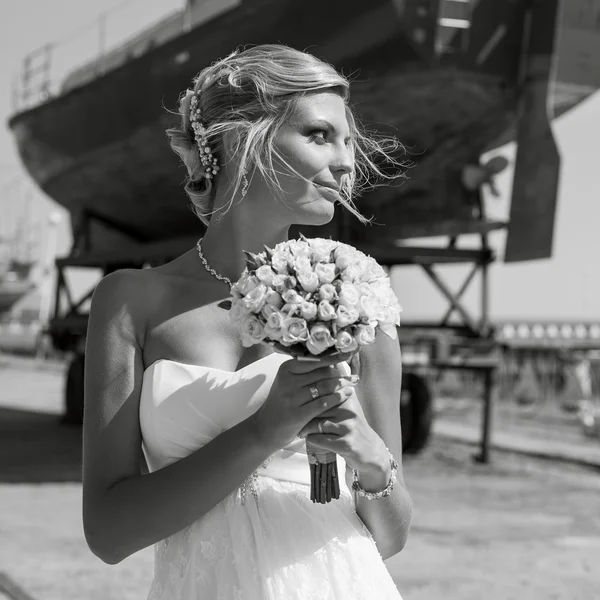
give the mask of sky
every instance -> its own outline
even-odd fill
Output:
[[[499,260],[490,269],[490,309],[492,318],[511,320],[600,320],[600,271],[596,265],[600,251],[600,184],[598,180],[600,121],[600,92],[552,123],[562,159],[562,166],[553,255],[551,259],[506,265]],[[2,216],[18,210],[17,202],[29,202],[37,224],[31,230],[39,233],[39,247],[44,247],[44,224],[52,213],[60,216],[58,254],[63,256],[69,249],[69,231],[68,214],[33,185],[22,167],[6,122],[14,110],[12,103],[12,84],[24,55],[50,41],[62,40],[55,53],[54,62],[59,74],[78,64],[97,51],[99,43],[97,20],[99,15],[112,9],[107,18],[108,44],[116,42],[183,4],[181,0],[24,0],[0,3],[0,174],[0,236],[6,232],[6,222],[14,220],[6,218],[3,230]],[[448,305],[423,273],[416,268],[399,267],[391,271],[392,284],[404,309],[404,318],[413,320],[440,318]],[[507,219],[509,212],[513,171],[511,166],[497,177],[500,199],[486,194],[485,202],[489,217]],[[463,267],[445,267],[437,270],[454,290],[460,286],[465,273]],[[479,293],[476,279],[465,296],[465,304],[476,318],[479,314]],[[501,259],[504,248],[505,232],[497,232],[491,236],[491,242]],[[505,156],[514,164],[515,146],[510,144],[493,152]],[[95,273],[86,276],[81,270],[76,276],[76,285],[84,289]],[[438,244],[440,239],[414,240],[424,244]]]

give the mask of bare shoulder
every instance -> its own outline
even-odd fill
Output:
[[[93,294],[90,315],[111,314],[117,307],[122,315],[127,314],[135,321],[142,321],[144,309],[147,308],[147,303],[149,288],[157,285],[154,281],[156,277],[146,271],[150,269],[124,269],[113,272],[100,280]]]
[[[154,285],[153,278],[141,270],[130,269],[117,271],[104,277],[96,287],[91,304],[86,343],[83,440],[84,444],[83,468],[84,480],[84,498],[89,506],[97,490],[105,490],[117,481],[140,473],[140,452],[141,438],[138,414],[140,396],[144,369],[142,357],[146,320],[150,309],[148,299],[153,297],[149,292]]]

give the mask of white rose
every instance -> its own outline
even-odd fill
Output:
[[[312,271],[312,267],[310,259],[306,256],[302,255],[301,256],[295,257],[293,262],[296,273],[304,273]]]
[[[380,308],[378,316],[376,317],[379,322],[385,322],[399,324],[399,317],[402,310],[393,291],[389,287],[381,286],[373,286],[373,293],[379,302]]]
[[[282,342],[288,344],[292,344],[304,342],[308,339],[309,332],[308,331],[307,325],[304,319],[296,317],[289,317],[284,319],[281,329],[282,333]]]
[[[376,331],[374,325],[370,323],[369,324],[359,325],[356,328],[354,336],[356,340],[360,346],[367,345],[373,343],[375,336]]]
[[[309,244],[305,241],[301,240],[288,240],[287,247],[293,256],[296,257],[304,256],[310,259],[311,252]]]
[[[263,307],[260,312],[260,315],[264,318],[266,323],[268,320],[270,315],[275,313],[279,313],[279,310],[275,306],[271,304],[266,303]]]
[[[242,343],[244,347],[249,347],[262,341],[266,335],[264,325],[255,315],[250,313],[246,317],[241,324],[240,330]]]
[[[304,298],[293,289],[287,289],[281,296],[286,303],[291,304],[299,304],[304,302]]]
[[[276,274],[273,279],[272,286],[275,290],[281,294],[281,293],[287,289],[286,284],[285,286],[286,279],[286,275],[282,274]]]
[[[355,284],[356,288],[361,295],[371,295],[372,293],[372,284],[371,284],[364,282],[358,282]]]
[[[300,306],[301,317],[308,321],[313,320],[317,317],[318,308],[316,304],[312,302],[308,301],[304,301]]]
[[[329,321],[334,319],[337,317],[335,308],[326,300],[319,302],[318,309],[318,318],[322,321]]]
[[[267,303],[281,309],[284,303],[283,299],[279,293],[273,289],[268,289],[266,296],[266,303]]]
[[[232,284],[231,289],[231,295],[233,299],[233,300],[237,300],[242,299],[243,295],[240,290],[241,286],[240,282],[244,279],[245,275],[245,272],[237,281]]]
[[[249,292],[241,301],[247,309],[257,314],[262,308],[266,301],[267,289],[265,285],[261,283],[256,287]]]
[[[354,284],[347,281],[343,281],[340,287],[339,293],[339,304],[349,307],[355,306],[358,302],[360,298],[360,294],[358,290]]]
[[[399,300],[394,290],[393,290],[391,286],[388,281],[387,292],[391,303],[399,303]]]
[[[306,342],[306,346],[310,353],[314,355],[320,354],[335,344],[335,340],[326,325],[322,323],[316,323],[310,327],[310,333],[307,341]]]
[[[374,295],[379,301],[381,305],[381,316],[378,320],[390,323],[399,324],[400,314],[402,312],[402,308],[398,301],[397,296],[389,284],[389,280],[383,280],[383,282],[374,284],[371,287]]]
[[[280,243],[281,248],[285,250],[285,252],[290,253],[288,254],[293,254],[296,247],[299,241],[299,240],[294,239],[290,239],[285,242]]]
[[[284,277],[284,283],[285,289],[292,289],[296,288],[298,281],[297,283],[297,278],[292,275],[289,275]]]
[[[314,262],[329,262],[331,259],[331,253],[338,243],[334,241],[322,238],[312,238],[309,243],[312,251]]]
[[[389,306],[383,310],[383,314],[380,320],[382,323],[389,324],[400,325],[400,315],[402,311],[401,307],[397,306]]]
[[[383,278],[387,277],[385,272],[382,267],[378,264],[376,260],[368,256],[362,264],[362,271],[361,278],[365,281],[370,282],[374,282]]]
[[[314,268],[314,270],[318,277],[321,284],[331,284],[336,277],[336,265],[332,263],[317,263]]]
[[[336,348],[342,352],[352,352],[356,350],[359,346],[357,341],[347,330],[342,330],[337,333],[336,338],[335,344]]]
[[[344,269],[355,261],[355,254],[349,246],[344,244],[340,244],[336,247],[334,255],[335,261],[336,266],[340,269]]]
[[[360,282],[361,269],[360,264],[356,263],[350,263],[346,268],[341,271],[340,276],[343,281],[348,281],[357,283]]]
[[[381,306],[377,298],[373,295],[364,295],[360,297],[359,301],[356,306],[361,316],[366,317],[370,320],[377,319],[381,316]]]
[[[297,304],[286,303],[281,307],[280,311],[286,318],[294,316],[295,314],[300,312],[300,306],[301,305]]]
[[[234,285],[233,288],[243,296],[247,294],[260,284],[260,281],[254,275],[250,275],[246,270],[240,278]]]
[[[282,336],[282,328],[285,317],[280,311],[275,311],[270,313],[268,318],[264,327],[266,336],[270,339],[276,341],[280,341]]]
[[[337,299],[338,295],[336,290],[334,286],[330,283],[325,283],[319,288],[318,295],[321,300],[326,300],[330,302]]]
[[[273,278],[275,274],[271,267],[268,265],[262,265],[255,271],[255,275],[260,281],[268,286],[272,286]]]
[[[390,304],[391,300],[390,293],[390,288],[385,280],[380,280],[376,282],[371,284],[371,291],[380,302],[382,306],[386,306]]]
[[[351,324],[356,322],[359,318],[359,313],[357,309],[351,306],[339,305],[336,311],[336,325],[340,327],[345,327]]]
[[[279,253],[275,253],[271,259],[271,263],[272,267],[277,273],[282,274],[286,274],[289,272],[288,265],[288,261],[286,256]]]
[[[344,271],[351,263],[352,265],[352,258],[347,254],[346,254],[337,258],[335,262],[336,267],[341,271]]]
[[[302,273],[298,274],[298,282],[305,292],[314,292],[318,289],[319,285],[319,278],[315,272],[311,271],[312,272]]]
[[[232,322],[236,325],[240,325],[242,321],[250,312],[245,306],[241,300],[235,300],[232,304],[230,311],[230,318]]]

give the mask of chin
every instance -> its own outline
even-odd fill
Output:
[[[317,226],[329,223],[333,218],[335,214],[335,204],[327,200],[319,199],[304,206],[297,216],[299,225],[312,225]]]

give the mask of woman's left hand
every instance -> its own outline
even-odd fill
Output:
[[[332,451],[344,458],[348,466],[358,471],[367,473],[382,470],[389,461],[388,455],[385,444],[381,438],[368,423],[358,398],[355,389],[352,394],[343,404],[327,410],[311,421],[300,431],[299,436],[306,438],[307,442],[316,447]]]

